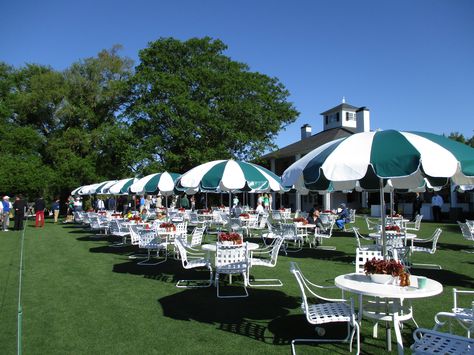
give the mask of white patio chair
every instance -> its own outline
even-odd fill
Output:
[[[423,218],[423,215],[418,214],[415,216],[415,220],[412,222],[406,222],[405,225],[405,230],[409,231],[410,230],[415,231],[419,231],[421,227],[421,222]]]
[[[130,244],[139,247],[140,243],[140,237],[139,230],[142,228],[137,225],[129,225],[130,239]],[[129,259],[134,259],[147,258],[148,254],[133,254],[128,256]]]
[[[143,249],[147,249],[147,259],[142,261],[136,264],[138,265],[147,266],[152,266],[157,265],[163,263],[167,261],[167,243],[166,238],[162,238],[156,231],[142,229],[137,231],[139,235],[139,248]],[[154,250],[156,253],[156,258],[159,258],[160,251],[164,251],[164,257],[161,261],[152,262],[152,253]]]
[[[414,243],[429,244],[431,243],[431,247],[424,247],[415,245],[411,247],[411,253],[418,253],[416,252],[431,254],[435,254],[438,240],[442,232],[441,228],[437,228],[431,237],[427,239],[419,238],[415,238]],[[411,266],[420,268],[427,268],[442,269],[441,265],[435,264],[418,264],[412,263]]]
[[[440,312],[435,315],[435,320],[436,326],[432,329],[437,330],[442,327],[447,323],[449,324],[449,330],[451,334],[453,331],[453,325],[454,321],[462,327],[466,332],[469,339],[474,331],[474,290],[460,290],[453,288],[453,307],[451,312]],[[466,295],[470,296],[468,301],[462,302],[469,307],[461,307],[459,302],[458,295],[466,296]]]
[[[299,286],[302,300],[302,308],[309,323],[313,325],[318,325],[316,329],[321,336],[325,334],[325,330],[319,326],[324,324],[339,322],[347,322],[347,336],[343,339],[295,339],[291,341],[292,355],[296,354],[295,345],[298,342],[350,342],[350,351],[352,351],[352,345],[355,333],[357,335],[356,339],[357,343],[357,355],[360,351],[360,332],[359,325],[357,321],[352,299],[349,302],[344,299],[333,299],[321,296],[318,291],[329,288],[334,288],[334,286],[328,287],[320,286],[309,281],[303,274],[298,266],[295,262],[290,262],[290,271],[295,277]],[[307,293],[312,297],[316,297],[320,302],[313,304],[308,302]]]
[[[465,223],[463,223],[459,221],[457,221],[457,222],[460,227],[462,234],[464,238],[465,239],[471,242],[474,242],[474,232],[469,226],[467,222]],[[470,249],[472,250],[462,250],[463,252],[470,253],[474,253],[474,249]]]
[[[453,355],[470,354],[474,353],[474,339],[469,338],[447,333],[421,328],[419,328],[414,331],[413,336],[415,343],[409,348],[412,350],[412,354],[421,355],[434,354],[449,354]]]
[[[89,219],[90,231],[101,234],[104,233],[104,235],[107,234],[108,227],[108,223],[107,220],[102,219],[98,216],[90,216]]]
[[[329,227],[326,232],[320,231],[318,227],[317,229],[316,227],[314,237],[315,242],[315,246],[317,249],[330,250],[336,250],[336,246],[323,246],[323,240],[326,239],[330,239],[332,236],[333,228],[335,224],[335,220],[331,221]],[[313,243],[310,243],[310,248],[312,244]]]
[[[176,287],[181,288],[194,288],[209,287],[212,285],[213,277],[213,273],[210,260],[206,258],[206,254],[201,252],[197,252],[193,250],[188,249],[183,239],[177,237],[174,242],[179,253],[183,268],[185,269],[202,268],[208,268],[210,275],[209,280],[180,280],[176,283]],[[202,282],[207,282],[203,286],[198,284]]]
[[[263,248],[254,250],[250,252],[249,268],[257,266],[262,266],[272,268],[276,267],[279,252],[281,247],[284,240],[282,237],[279,237],[274,240],[272,244]],[[247,284],[252,287],[280,287],[284,284],[278,279],[253,279],[254,284],[250,282],[250,269],[247,275],[248,279]],[[254,283],[259,281],[260,283]]]
[[[273,243],[274,239],[279,235],[280,235],[280,227],[278,227],[278,232],[274,230],[274,229],[271,223],[267,220],[267,231],[262,233],[261,236],[263,240],[263,243],[268,246],[268,245]],[[268,238],[271,242],[269,243],[267,242]]]
[[[368,230],[373,231],[380,231],[381,227],[380,222],[379,220],[373,220],[368,217],[365,218],[365,219]]]
[[[114,243],[110,246],[116,247],[123,246],[127,245],[127,237],[130,236],[130,231],[128,227],[124,225],[123,221],[118,219],[111,219],[109,223],[109,233],[114,236],[121,238],[122,238],[122,242],[118,243]]]
[[[204,235],[205,227],[195,227],[191,236],[191,238],[190,242],[186,244],[187,247],[194,248],[199,246],[202,244],[202,240]]]
[[[247,287],[248,257],[248,248],[246,242],[240,245],[224,245],[221,243],[217,243],[215,259],[215,282],[217,290],[217,298],[233,298],[248,297]],[[239,295],[229,295],[225,296],[221,295],[219,278],[220,274],[229,275],[230,283],[232,275],[239,274],[243,275],[244,288],[245,294]]]
[[[298,233],[296,224],[294,222],[290,223],[281,223],[279,232],[285,241],[284,251],[286,255],[289,252],[297,252],[301,250],[304,243],[304,239],[303,235],[299,235]],[[297,248],[293,250],[288,250],[288,244],[289,242],[293,243]]]
[[[399,317],[399,321],[407,321],[412,319],[417,328],[419,326],[413,316],[413,311],[412,304],[410,301],[404,304],[403,299],[398,299],[388,300],[377,297],[369,297],[364,304],[362,294],[359,297],[359,320],[361,320],[362,316],[374,320],[375,322],[373,329],[373,337],[377,339],[378,333],[378,323],[382,321],[385,322],[392,322],[394,314],[398,313]],[[383,260],[383,255],[381,250],[364,250],[356,249],[356,268],[355,273],[364,274],[364,266],[367,261],[372,259]],[[386,327],[388,336],[390,333],[390,328]]]
[[[474,220],[470,220],[466,219],[465,222],[468,226],[471,231],[471,233],[474,233]]]
[[[238,233],[243,235],[245,231],[245,229],[242,224],[242,220],[241,222],[240,218],[230,218],[228,225],[228,228],[229,232]]]
[[[84,223],[83,222],[84,214],[86,213],[82,212],[76,212],[78,211],[74,212],[74,222],[80,224]]]
[[[357,248],[360,250],[376,250],[380,251],[381,249],[379,245],[373,243],[375,241],[374,240],[370,238],[363,236],[360,232],[358,227],[352,227],[357,244]],[[363,245],[361,244],[361,240],[369,241],[372,242],[371,244],[367,244]]]

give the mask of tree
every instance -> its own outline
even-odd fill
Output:
[[[131,81],[132,100],[124,116],[130,120],[134,134],[137,138],[137,151],[140,151],[140,168],[145,169],[150,168],[174,171],[185,171],[202,162],[217,159],[234,158],[248,160],[256,159],[269,147],[273,147],[276,134],[286,125],[294,121],[298,114],[291,103],[287,102],[289,93],[278,80],[257,72],[251,72],[246,64],[234,61],[223,54],[227,47],[220,41],[206,37],[201,39],[194,38],[184,42],[171,38],[163,38],[151,43],[139,53],[140,62]]]
[[[451,132],[449,136],[447,137],[458,142],[465,144],[469,146],[474,147],[474,136],[473,136],[469,139],[465,138],[464,135],[458,132]]]

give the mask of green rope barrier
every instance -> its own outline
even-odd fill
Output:
[[[20,355],[22,354],[22,318],[23,314],[21,300],[22,285],[23,263],[24,238],[28,219],[28,215],[24,221],[24,225],[22,233],[21,241],[20,254],[19,277],[18,301],[17,330],[17,354]]]

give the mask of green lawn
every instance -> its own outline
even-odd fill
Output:
[[[133,248],[111,248],[108,240],[90,238],[90,234],[71,224],[55,225],[48,220],[44,229],[35,229],[29,220],[25,234],[22,302],[23,308],[23,354],[94,354],[213,353],[240,354],[244,353],[289,354],[291,338],[312,336],[313,330],[301,314],[298,289],[289,269],[289,261],[297,261],[305,274],[317,283],[330,285],[336,276],[354,270],[355,239],[351,233],[339,233],[324,244],[338,246],[336,251],[308,249],[280,257],[276,269],[257,268],[251,274],[260,277],[271,277],[275,275],[283,281],[284,287],[267,289],[249,289],[250,297],[242,299],[228,300],[217,299],[214,288],[190,290],[176,289],[175,284],[179,278],[206,278],[208,274],[183,270],[180,262],[170,259],[164,264],[156,266],[139,266],[127,257]],[[414,302],[416,319],[421,327],[430,327],[434,325],[433,317],[438,311],[451,309],[452,301],[452,287],[473,289],[473,256],[459,251],[470,246],[461,236],[458,226],[454,224],[440,224],[443,230],[436,255],[415,255],[414,262],[442,264],[443,270],[413,270],[413,274],[429,276],[446,285],[442,295]],[[17,331],[18,278],[21,232],[0,232],[0,347],[2,355],[16,353]],[[364,321],[361,337],[361,353],[379,354],[385,350],[385,335],[380,330],[378,340],[371,337],[371,321]],[[314,346],[298,345],[298,353],[348,353],[348,344],[326,344]],[[406,348],[412,343],[413,322],[408,322],[403,331]],[[423,221],[420,236],[428,237],[438,225]],[[363,232],[368,232],[359,217],[357,222]],[[331,295],[338,296],[337,289]]]

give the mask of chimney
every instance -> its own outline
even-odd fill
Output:
[[[306,124],[301,127],[301,140],[302,140],[311,136],[312,134],[312,127],[308,124]]]
[[[370,113],[369,109],[365,107],[360,107],[356,112],[356,125],[357,123],[356,130],[358,132],[370,132]]]

